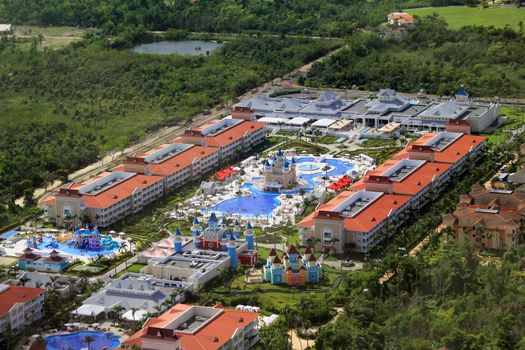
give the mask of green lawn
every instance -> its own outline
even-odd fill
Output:
[[[507,25],[517,28],[519,21],[525,22],[525,10],[514,7],[504,7],[474,8],[458,6],[450,7],[428,8],[414,9],[405,10],[411,14],[421,16],[427,16],[436,13],[444,18],[448,23],[450,28],[455,29],[470,25],[476,25],[500,27]]]
[[[132,273],[140,273],[140,271],[147,265],[145,264],[134,263],[114,276],[114,278],[117,278],[129,272]]]

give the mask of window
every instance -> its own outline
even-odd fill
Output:
[[[72,215],[72,207],[69,205],[65,205],[63,208],[63,215],[64,217],[68,217]]]

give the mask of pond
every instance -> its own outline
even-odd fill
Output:
[[[166,55],[169,54],[192,55],[206,55],[207,53],[211,53],[215,50],[221,47],[224,44],[210,41],[192,40],[186,40],[184,41],[161,41],[153,43],[143,44],[134,47],[132,51],[139,53],[158,54]]]

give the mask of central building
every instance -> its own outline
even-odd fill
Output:
[[[279,150],[270,160],[266,160],[264,168],[264,190],[270,192],[277,192],[284,188],[291,188],[297,184],[296,163],[294,157],[289,162],[285,157],[283,151]]]

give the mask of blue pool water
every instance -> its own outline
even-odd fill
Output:
[[[90,350],[100,350],[104,348],[114,349],[120,346],[120,336],[110,332],[105,333],[94,331],[79,331],[77,332],[61,335],[57,335],[47,336],[46,338],[47,345],[46,350],[61,350],[70,348],[74,350],[79,350],[88,347],[88,345],[83,341],[86,336],[91,336],[95,341],[89,344],[89,348]]]
[[[284,191],[281,193],[273,193],[262,191],[254,187],[252,183],[245,183],[240,188],[248,189],[251,194],[247,196],[225,200],[206,210],[206,212],[215,212],[221,215],[227,215],[238,214],[245,217],[262,216],[270,217],[273,210],[281,204],[277,197],[282,193],[289,194],[298,193],[298,190],[290,191]],[[295,160],[298,164],[296,168],[301,169],[301,164],[308,167],[310,171],[315,169],[310,169],[311,165],[319,165],[317,171],[307,174],[300,175],[299,178],[304,179],[310,186],[303,188],[306,190],[312,190],[320,184],[314,179],[324,175],[323,167],[327,164],[332,168],[327,173],[328,176],[341,176],[345,174],[355,166],[352,163],[338,159],[327,159],[322,162],[316,163],[313,157],[300,157]]]
[[[56,242],[54,239],[44,235],[43,238],[43,242],[37,244],[37,249],[55,249],[58,251],[71,255],[80,256],[82,255],[89,256],[108,255],[116,253],[120,247],[120,243],[116,241],[111,240],[111,237],[107,236],[102,236],[102,241],[104,249],[98,250],[90,250],[77,248],[72,245],[70,245],[66,242],[64,243]]]
[[[319,170],[312,173],[306,174],[301,174],[299,177],[307,182],[314,187],[319,185],[319,182],[314,179],[325,175],[323,169],[325,165],[331,166],[331,170],[326,173],[327,176],[337,176],[337,177],[345,175],[346,173],[354,168],[354,164],[340,159],[326,159],[321,162],[317,162],[319,165]],[[295,159],[298,164],[297,167],[300,171],[301,163],[311,163],[315,162],[315,158],[311,157],[300,157]]]
[[[20,231],[13,230],[11,231],[10,231],[1,235],[0,234],[0,238],[8,239],[13,237],[19,233]]]

